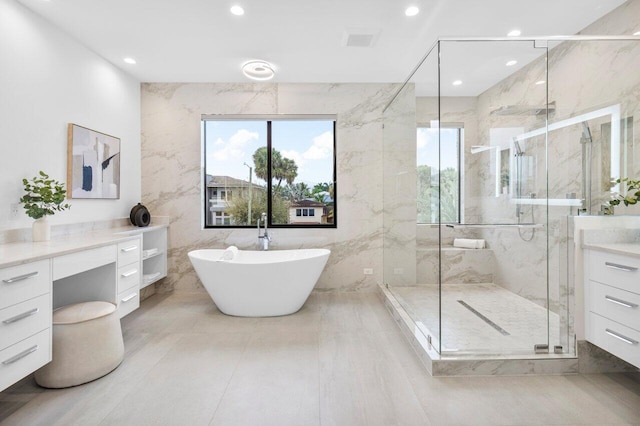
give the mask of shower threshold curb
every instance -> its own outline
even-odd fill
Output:
[[[414,349],[429,373],[433,376],[478,376],[501,375],[554,375],[579,374],[578,358],[574,356],[553,354],[542,354],[527,356],[470,356],[458,357],[450,356],[442,357],[434,348],[428,339],[405,311],[391,292],[382,285],[378,285],[379,295],[382,301],[408,341]]]

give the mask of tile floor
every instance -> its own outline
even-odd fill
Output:
[[[299,313],[287,317],[256,319],[227,317],[219,313],[206,294],[156,295],[142,303],[142,307],[123,321],[126,350],[125,362],[112,373],[87,385],[63,390],[40,390],[29,377],[0,394],[0,424],[7,425],[425,425],[471,424],[475,425],[640,424],[640,376],[622,374],[600,375],[434,378],[429,376],[385,309],[377,294],[343,294],[314,293]]]
[[[443,353],[520,354],[534,354],[534,344],[547,343],[547,310],[538,305],[495,284],[445,284],[442,289],[442,326],[441,337]],[[405,310],[418,325],[423,325],[429,333],[438,333],[438,285],[394,286],[389,288]],[[559,316],[550,311],[549,318],[550,348],[559,343]],[[498,326],[507,334],[503,334],[460,303],[460,299]]]

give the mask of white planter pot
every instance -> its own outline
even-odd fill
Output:
[[[46,216],[43,217],[38,219],[33,223],[32,232],[32,240],[35,242],[50,241],[50,225],[48,221]]]
[[[622,203],[614,207],[614,215],[618,216],[625,215],[640,215],[640,203],[637,203],[633,205],[626,206]]]

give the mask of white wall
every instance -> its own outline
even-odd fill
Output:
[[[0,0],[0,147],[0,230],[29,227],[33,221],[21,211],[18,220],[10,217],[10,204],[17,203],[22,193],[22,178],[34,176],[41,169],[60,181],[66,182],[67,158],[67,123],[74,123],[121,138],[121,200],[71,200],[72,209],[53,216],[51,223],[71,223],[127,216],[131,207],[140,200],[141,186],[140,167],[140,90],[139,82],[13,0]]]

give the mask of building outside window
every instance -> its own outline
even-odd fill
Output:
[[[242,117],[234,116],[202,116],[202,132],[205,172],[205,203],[204,207],[205,227],[246,227],[255,226],[262,213],[267,213],[270,226],[280,227],[295,226],[318,227],[336,227],[335,140],[335,116]]]

